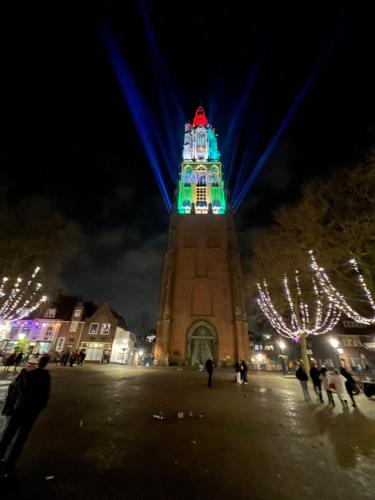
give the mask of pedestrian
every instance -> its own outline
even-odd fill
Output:
[[[305,401],[311,401],[309,393],[307,384],[308,382],[308,376],[305,369],[303,362],[301,361],[297,370],[295,374],[296,378],[298,379],[300,383],[302,388]]]
[[[345,377],[346,381],[345,383],[346,389],[351,399],[353,408],[354,407],[356,407],[356,402],[355,402],[353,393],[356,389],[357,385],[355,380],[345,368],[341,367],[340,374]]]
[[[17,367],[22,363],[23,357],[23,353],[21,350],[16,356],[14,362],[14,369],[15,373],[17,371]]]
[[[312,380],[314,390],[319,399],[322,404],[323,402],[321,387],[320,371],[316,366],[314,362],[312,362],[310,370],[310,376]]]
[[[335,385],[335,389],[344,409],[349,407],[348,406],[346,385],[345,387],[346,378],[342,375],[339,373],[338,369],[335,369],[333,374],[331,378],[332,379],[332,383]]]
[[[85,350],[81,350],[78,357],[78,366],[82,366],[84,362],[86,355]]]
[[[13,352],[5,359],[4,366],[4,371],[6,374],[13,365],[14,365],[16,357],[16,353],[14,352]]]
[[[335,408],[335,404],[333,396],[332,383],[331,377],[328,371],[325,367],[322,367],[320,374],[320,378],[321,384],[326,392],[328,400],[328,404],[333,406]]]
[[[236,360],[235,367],[236,375],[236,379],[235,379],[237,384],[241,384],[242,383],[241,376],[241,370],[240,363],[237,361]]]
[[[10,417],[0,442],[0,459],[3,465],[2,477],[7,477],[14,467],[18,459],[35,422],[39,414],[46,406],[49,398],[51,381],[49,371],[45,369],[50,358],[46,355],[42,355],[36,364],[36,358],[30,360],[30,364],[27,368],[22,370],[8,391],[8,395],[3,409],[2,414]],[[4,458],[9,447],[14,439],[7,461],[4,462]],[[35,366],[30,366],[33,362]]]
[[[213,365],[213,362],[211,358],[206,359],[205,368],[208,374],[208,387],[211,388],[212,386]]]
[[[76,351],[73,351],[70,353],[69,360],[70,367],[73,367],[75,363],[77,358],[77,354]]]
[[[247,374],[248,368],[246,362],[243,360],[242,359],[240,365],[241,375],[241,379],[242,383],[247,384],[248,384],[247,378]]]

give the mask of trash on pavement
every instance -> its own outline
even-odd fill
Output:
[[[194,445],[198,444],[197,443],[195,440],[191,440],[190,443]]]
[[[46,476],[45,479],[47,481],[54,479],[54,476],[52,475],[48,476]]]
[[[83,425],[83,420],[80,420],[80,427],[84,426]]]
[[[184,412],[180,411],[177,413],[177,414],[178,419],[183,419],[184,417]]]

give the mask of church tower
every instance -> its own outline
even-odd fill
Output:
[[[215,130],[208,122],[203,107],[198,106],[193,122],[186,124],[177,195],[170,222],[168,246],[165,257],[161,288],[159,320],[157,326],[157,341],[154,358],[161,364],[174,363],[203,364],[209,356],[218,364],[249,358],[248,328],[244,297],[242,272],[233,220],[225,193],[223,170]]]

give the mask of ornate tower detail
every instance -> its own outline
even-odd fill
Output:
[[[160,309],[155,356],[159,363],[174,363],[202,364],[211,356],[216,363],[229,362],[249,358],[248,329],[245,307],[241,266],[232,215],[229,210],[225,194],[223,170],[215,130],[208,122],[203,107],[198,106],[193,122],[185,125],[184,141],[177,196],[177,203],[171,217],[168,245],[165,257],[160,297]]]

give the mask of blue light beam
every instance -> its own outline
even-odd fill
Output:
[[[253,170],[244,185],[238,197],[233,204],[233,212],[237,211],[244,198],[260,172],[268,160],[277,144],[304,98],[311,88],[321,68],[336,47],[339,41],[339,38],[344,32],[348,26],[349,16],[343,19],[336,31],[334,38],[329,44],[325,52],[320,60],[316,65],[289,109],[270,142],[262,154]]]
[[[126,102],[145,152],[162,195],[163,200],[168,211],[171,211],[172,204],[166,188],[161,169],[158,162],[155,148],[150,133],[149,124],[147,119],[150,114],[144,101],[142,96],[138,90],[127,65],[123,58],[119,47],[111,31],[109,24],[106,20],[102,20],[102,33],[108,53],[110,61],[117,78],[121,91]]]

